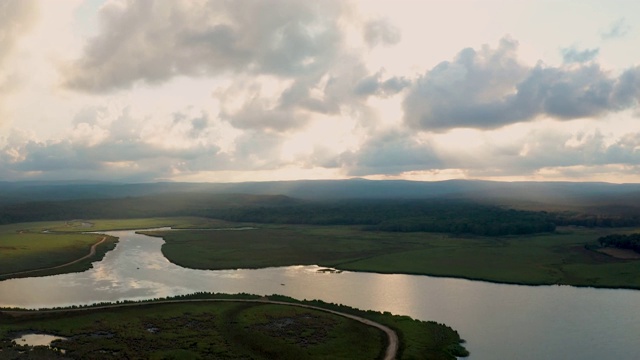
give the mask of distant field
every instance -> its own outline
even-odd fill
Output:
[[[42,233],[41,231],[61,224],[48,222],[44,223],[17,224],[0,226],[0,280],[4,278],[6,274],[53,267],[65,264],[88,255],[91,247],[100,240],[103,236],[95,234],[70,234]],[[91,262],[100,259],[104,254],[115,246],[116,239],[110,238],[96,248],[95,256],[74,264],[67,267],[53,270],[46,270],[30,273],[29,276],[39,276],[86,270],[91,267]]]
[[[482,237],[476,236],[456,237],[451,235],[428,233],[395,233],[363,231],[357,228],[344,226],[264,226],[259,229],[242,231],[199,231],[157,232],[151,234],[163,237],[166,241],[162,251],[169,260],[184,267],[204,269],[253,268],[273,266],[316,264],[345,270],[387,273],[402,273],[457,277],[505,283],[530,284],[561,284],[581,286],[640,288],[640,262],[615,258],[586,248],[595,243],[598,237],[614,231],[610,229],[559,228],[556,233],[535,235],[500,237]]]
[[[61,232],[112,231],[117,230],[140,229],[144,229],[164,227],[169,227],[183,229],[189,229],[210,228],[234,226],[234,224],[222,220],[194,217],[170,217],[168,218],[153,218],[131,219],[109,219],[87,220],[75,220],[64,222],[57,222],[47,228],[52,231]]]

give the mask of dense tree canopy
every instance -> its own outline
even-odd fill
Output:
[[[598,240],[601,246],[614,247],[618,248],[625,249],[633,250],[640,253],[640,233],[636,233],[634,234],[613,234],[601,237]]]

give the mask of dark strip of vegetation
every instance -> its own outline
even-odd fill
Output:
[[[635,233],[633,234],[612,234],[605,236],[599,238],[598,241],[601,246],[608,247],[612,247],[631,250],[640,253],[640,233]]]
[[[283,196],[223,195],[180,193],[134,198],[82,200],[39,202],[7,205],[0,209],[0,224],[21,222],[66,220],[76,218],[89,218],[93,219],[192,216],[222,219],[231,221],[286,224],[342,225],[363,225],[368,230],[400,232],[415,232],[420,231],[483,235],[485,236],[527,234],[554,231],[555,226],[547,212],[521,211],[464,201],[448,200],[348,200],[329,202],[308,202]]]
[[[332,203],[314,203],[291,206],[271,207],[246,207],[220,211],[212,211],[200,214],[230,221],[288,224],[339,225],[365,225],[365,230],[397,232],[435,232],[459,234],[471,234],[487,236],[526,234],[555,231],[555,226],[546,212],[523,211],[459,201],[396,200],[343,201]]]
[[[596,215],[592,214],[568,213],[562,212],[564,213],[558,213],[550,214],[550,220],[558,226],[581,226],[590,228],[603,227],[607,228],[628,227],[640,225],[640,217],[631,212],[630,214],[624,216]]]

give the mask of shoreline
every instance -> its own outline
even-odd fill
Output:
[[[550,282],[508,281],[501,281],[481,277],[458,275],[426,273],[422,272],[400,271],[388,271],[372,269],[355,269],[333,264],[325,264],[321,262],[307,263],[296,263],[260,266],[194,267],[172,261],[164,252],[164,243],[161,251],[163,256],[172,264],[185,268],[195,270],[223,271],[224,270],[254,270],[277,267],[300,266],[308,266],[313,265],[325,268],[331,268],[340,272],[344,271],[365,273],[384,274],[393,274],[458,279],[470,281],[477,281],[494,284],[538,287],[545,286],[569,286],[579,288],[609,289],[616,290],[631,290],[635,291],[640,290],[640,286],[620,286],[601,284],[579,284]],[[90,254],[80,259],[59,266],[43,269],[36,269],[8,274],[0,274],[0,281],[19,278],[30,277],[37,277],[58,275],[81,272],[89,270],[91,266],[83,270],[77,270],[56,272],[37,275],[38,272],[46,272],[50,270],[61,269],[66,266],[73,265],[94,255]],[[131,231],[137,234],[159,238],[166,242],[162,235],[156,234],[149,234],[144,232],[163,230],[167,227],[160,227],[158,228],[132,228],[126,229],[122,228],[103,230],[91,231],[91,233],[104,235],[105,238],[114,238],[113,244],[116,245],[120,239],[105,233],[119,231]],[[220,228],[210,229],[203,228],[197,230],[221,230]],[[97,261],[101,260],[105,254],[114,248],[110,248]],[[172,230],[195,230],[193,229],[175,229],[171,227]],[[91,247],[100,245],[101,241]],[[32,275],[36,272],[35,276],[23,276],[26,275]],[[596,253],[601,252],[590,250]]]

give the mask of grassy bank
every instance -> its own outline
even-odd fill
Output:
[[[402,273],[457,277],[505,283],[530,284],[563,284],[581,286],[640,288],[640,264],[638,260],[620,259],[587,249],[600,237],[612,233],[630,233],[637,229],[619,229],[561,227],[555,233],[501,237],[461,236],[436,233],[396,233],[372,231],[362,231],[361,227],[346,226],[276,225],[258,225],[257,229],[237,231],[188,230],[177,232],[154,232],[149,234],[162,237],[167,241],[162,250],[169,260],[184,267],[202,269],[254,268],[306,264],[315,264],[347,270],[386,273]],[[247,226],[213,219],[185,217],[181,218],[164,218],[26,223],[0,226],[0,274],[58,266],[84,256],[100,237],[80,232],[163,227],[188,228],[217,228]],[[85,270],[115,246],[116,239],[110,239],[107,243],[100,245],[94,257],[65,268],[28,274],[28,276],[38,276]],[[47,228],[52,233],[40,233]]]
[[[46,358],[95,359],[150,358],[204,359],[208,358],[237,359],[245,358],[262,359],[276,358],[281,359],[381,359],[387,344],[385,335],[377,329],[338,315],[316,310],[276,304],[224,302],[161,304],[146,303],[141,306],[81,311],[66,311],[54,313],[26,312],[19,315],[3,315],[0,324],[0,358],[18,359],[17,351],[26,349],[12,345],[10,340],[16,335],[28,332],[55,334],[69,339],[58,343],[54,346],[65,351],[65,356],[55,351],[41,351],[49,354]],[[461,346],[458,334],[447,326],[384,313],[368,312],[342,306],[320,302],[302,302],[280,296],[272,296],[272,300],[306,304],[367,318],[393,328],[401,340],[399,359],[454,359],[454,355],[464,355],[467,351]],[[189,298],[232,298],[257,299],[257,296],[247,295],[200,294]]]
[[[103,243],[96,247],[96,252],[94,256],[63,268],[33,272],[23,275],[7,275],[14,273],[56,267],[73,261],[88,255],[92,246],[102,239],[103,235],[91,234],[83,234],[41,233],[42,230],[58,225],[58,223],[32,223],[28,224],[17,224],[0,226],[0,280],[10,277],[31,276],[40,276],[88,270],[91,266],[91,262],[101,259],[104,254],[115,247],[116,239],[110,237]]]
[[[633,260],[618,259],[586,248],[587,244],[594,244],[597,238],[614,230],[606,229],[560,228],[556,233],[505,237],[481,237],[475,236],[457,237],[452,235],[428,233],[397,233],[362,231],[357,227],[337,226],[264,226],[258,229],[242,231],[200,231],[156,232],[151,234],[162,237],[167,241],[162,250],[169,260],[184,267],[206,269],[252,268],[306,264],[316,264],[345,270],[387,273],[402,273],[458,277],[496,282],[539,285],[551,284],[640,289],[640,263]]]
[[[184,228],[207,228],[233,225],[220,220],[188,217],[176,218],[125,219],[80,220],[49,222],[40,222],[13,224],[0,226],[0,280],[10,278],[29,276],[43,276],[84,271],[91,268],[91,263],[102,259],[106,253],[115,247],[117,239],[109,236],[105,242],[96,247],[95,255],[76,263],[56,269],[50,269],[73,261],[88,255],[92,246],[104,236],[96,234],[82,234],[86,232],[165,227]],[[26,271],[28,274],[13,274]]]

